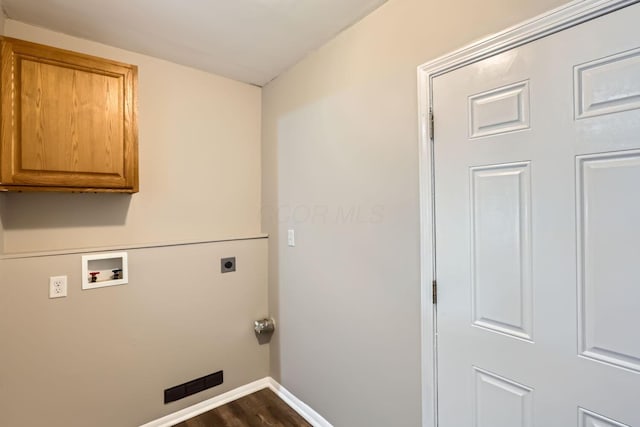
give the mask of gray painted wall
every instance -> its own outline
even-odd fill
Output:
[[[5,18],[4,10],[2,6],[2,1],[0,1],[0,34],[4,34],[4,29],[6,17]]]
[[[268,376],[268,345],[259,345],[253,332],[253,320],[267,315],[267,239],[129,250],[129,284],[81,291],[80,276],[81,254],[73,254],[0,260],[0,341],[2,347],[0,369],[0,425],[5,426],[96,427],[137,426],[248,383]],[[168,405],[163,404],[163,389],[224,369],[224,384]],[[48,299],[48,276],[69,275],[68,298]],[[220,274],[220,257],[237,256],[237,272]]]
[[[254,236],[260,232],[260,145],[261,89],[257,87],[158,59],[43,29],[8,19],[5,24],[4,35],[137,65],[139,69],[138,101],[140,192],[133,195],[111,194],[74,194],[16,193],[6,194],[6,207],[0,212],[4,233],[4,253],[11,253],[182,241],[216,240],[239,237]]]
[[[280,324],[277,340],[272,343],[271,372],[282,384],[338,427],[410,427],[420,425],[420,325],[418,143],[416,66],[424,62],[563,3],[558,0],[497,0],[477,1],[392,0],[263,88],[263,153],[263,231],[270,233],[270,305]],[[296,229],[297,247],[287,247],[286,234],[288,228]]]
[[[267,316],[267,239],[130,249],[130,284],[123,286],[82,291],[80,287],[80,252],[103,246],[135,247],[141,243],[175,243],[179,241],[210,241],[260,235],[260,88],[157,59],[8,20],[3,31],[6,35],[139,65],[140,193],[133,195],[95,194],[0,194],[0,410],[0,426],[136,426],[268,375],[268,345],[259,345],[253,333],[253,320]],[[168,405],[163,405],[163,390],[221,369],[225,370],[225,384]],[[69,297],[52,300],[48,299],[48,277],[65,274],[69,276]],[[220,257],[237,256],[238,272],[220,275]],[[43,250],[50,255],[33,256]]]
[[[56,207],[53,225],[37,215],[61,200],[49,195],[0,195],[1,239],[7,252],[75,248],[90,245],[131,244],[139,241],[214,238],[222,234],[256,234],[261,173],[263,213],[262,231],[272,234],[268,240],[130,250],[131,280],[129,286],[79,291],[79,254],[0,260],[0,338],[4,363],[0,365],[0,425],[74,425],[79,418],[91,426],[137,425],[270,374],[338,427],[415,426],[420,425],[420,315],[416,65],[562,3],[557,0],[503,0],[438,2],[431,0],[392,0],[265,87],[260,114],[260,90],[159,61],[8,21],[12,36],[59,43],[63,47],[147,65],[141,68],[141,116],[142,192],[128,201],[92,195],[61,197],[71,203]],[[174,164],[174,154],[184,153],[175,141],[209,149],[212,140],[230,142],[224,148],[244,165],[232,171],[244,179],[242,187],[221,200],[210,185],[224,181],[228,168],[193,168],[183,161]],[[204,87],[223,90],[226,98],[238,101],[242,121],[215,125],[220,138],[207,138],[210,129],[206,114],[197,118],[181,111],[178,120],[163,109],[176,96],[199,112],[201,104],[188,102]],[[225,386],[164,407],[161,389],[221,368],[226,370]],[[249,322],[269,312],[275,315],[279,328],[269,348],[256,344]],[[47,299],[47,278],[59,274],[70,274],[70,297],[58,300]],[[219,256],[239,255],[239,272],[231,277],[217,274]],[[190,84],[187,97],[174,86],[155,99],[156,89],[173,80]],[[297,247],[286,246],[286,229],[297,231]],[[261,154],[256,131],[262,117],[262,172],[256,160]],[[269,256],[269,291],[267,307],[267,243]],[[112,393],[122,383],[127,386],[122,396]],[[179,129],[195,129],[185,141]],[[53,328],[59,323],[64,331],[54,339]],[[27,388],[37,379],[44,380],[38,389]],[[119,216],[104,216],[104,208]]]

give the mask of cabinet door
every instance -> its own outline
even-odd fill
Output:
[[[2,38],[2,67],[1,71],[2,93],[2,126],[0,160],[2,189],[13,191],[97,191],[138,192],[136,96],[137,67],[9,38]]]

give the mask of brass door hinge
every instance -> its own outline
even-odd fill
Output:
[[[437,281],[435,280],[433,280],[432,285],[432,300],[433,304],[437,304]]]

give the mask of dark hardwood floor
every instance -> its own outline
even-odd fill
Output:
[[[219,407],[176,425],[175,427],[274,427],[310,427],[311,425],[280,399],[269,389],[264,389]]]

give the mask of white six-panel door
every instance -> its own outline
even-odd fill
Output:
[[[640,5],[635,5],[437,77],[433,79],[436,272],[438,283],[438,410],[440,427],[583,427],[640,426]]]

